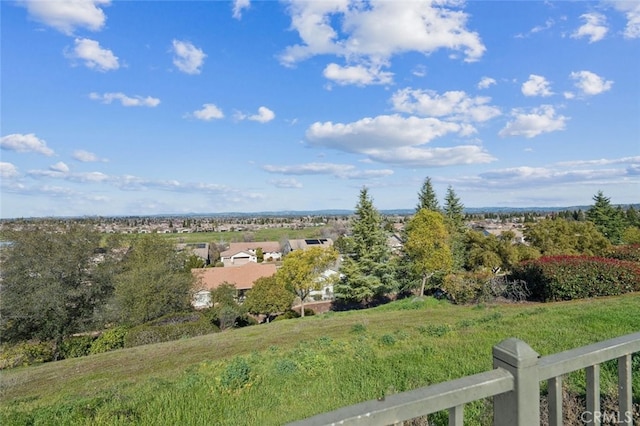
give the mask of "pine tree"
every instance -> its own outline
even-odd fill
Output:
[[[465,252],[464,235],[466,230],[464,222],[464,206],[451,186],[448,186],[445,198],[444,215],[446,219],[447,226],[449,233],[449,244],[453,253],[454,263],[454,269],[459,270],[463,268],[465,261]]]
[[[346,238],[345,245],[349,247],[349,253],[345,256],[340,269],[343,278],[334,287],[335,296],[338,300],[349,303],[368,303],[377,297],[381,296],[393,289],[393,268],[389,261],[391,253],[386,241],[387,237],[383,227],[383,219],[377,209],[373,206],[373,202],[369,196],[367,188],[363,188],[360,193],[358,205],[356,206],[355,217],[352,227],[352,235]]]
[[[453,230],[460,232],[464,230],[464,205],[460,201],[452,187],[453,186],[448,186],[447,191],[445,198],[444,213],[445,217],[447,218],[451,225]]]
[[[593,198],[595,204],[586,212],[587,219],[594,223],[597,229],[614,244],[620,243],[624,229],[624,218],[620,211],[611,205],[610,198],[604,196],[603,191],[599,191]]]
[[[419,202],[416,208],[416,211],[420,211],[421,209],[425,209],[433,211],[439,211],[440,209],[439,204],[437,200],[436,194],[433,188],[430,177],[426,177],[420,191],[418,194]]]

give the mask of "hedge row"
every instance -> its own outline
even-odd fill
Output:
[[[617,295],[634,291],[640,291],[640,264],[634,262],[605,258],[582,256],[550,256],[524,262],[514,268],[511,275],[511,279],[525,281],[531,293],[531,299],[542,301],[558,301],[592,297]]]

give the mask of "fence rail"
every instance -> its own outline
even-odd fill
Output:
[[[540,382],[546,380],[548,385],[549,415],[549,425],[562,426],[562,376],[578,370],[586,369],[587,416],[583,418],[587,424],[598,425],[603,417],[600,411],[600,363],[617,359],[618,368],[619,411],[616,418],[620,424],[632,426],[632,354],[640,352],[640,332],[547,356],[541,358],[527,343],[515,338],[504,340],[493,348],[493,370],[389,396],[380,400],[373,400],[342,408],[290,424],[295,426],[342,425],[389,425],[444,410],[449,410],[449,426],[463,425],[464,415],[464,404],[481,399],[493,397],[494,403],[494,426],[531,426],[540,424]]]

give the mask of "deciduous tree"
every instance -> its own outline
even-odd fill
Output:
[[[427,280],[436,272],[446,272],[451,269],[453,262],[452,254],[449,245],[449,236],[445,224],[444,218],[442,214],[428,209],[421,209],[416,214],[409,222],[406,230],[407,240],[405,244],[405,251],[413,263],[413,270],[422,277],[420,295],[423,295]]]
[[[122,273],[117,275],[115,281],[115,308],[119,321],[128,325],[135,325],[144,323],[170,313],[183,311],[190,308],[190,298],[194,279],[190,271],[185,271],[185,258],[183,253],[177,251],[172,243],[156,234],[147,234],[138,237],[132,241],[124,261]]]
[[[287,289],[299,298],[301,302],[301,316],[304,316],[304,301],[312,290],[320,289],[325,279],[322,274],[326,270],[337,261],[338,252],[332,248],[313,247],[306,250],[295,250],[291,252],[284,258],[282,266],[276,273],[276,281]]]
[[[54,340],[56,344],[56,357],[63,338],[73,333],[90,330],[95,324],[93,315],[101,309],[113,290],[112,276],[115,269],[114,252],[110,246],[101,246],[101,235],[86,226],[62,223],[32,227],[2,235],[11,242],[2,251],[0,298],[0,332],[4,341],[14,341],[31,339]]]
[[[289,291],[282,282],[278,282],[275,276],[259,278],[248,293],[244,305],[248,312],[255,314],[263,314],[267,316],[267,322],[271,315],[290,309],[295,296],[293,292]]]

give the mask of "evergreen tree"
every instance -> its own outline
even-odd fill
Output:
[[[450,238],[449,244],[452,250],[454,262],[452,267],[456,270],[461,270],[465,262],[465,252],[464,235],[466,230],[464,222],[464,206],[451,186],[448,186],[445,200],[444,213]]]
[[[628,225],[630,226],[634,226],[639,227],[640,225],[640,217],[637,212],[633,205],[629,206],[629,207],[626,212],[626,220]]]
[[[587,212],[587,219],[594,223],[599,231],[613,244],[617,244],[621,242],[623,232],[625,227],[624,218],[620,211],[611,205],[609,198],[604,196],[603,191],[599,191],[593,198],[594,204]]]
[[[416,211],[420,211],[421,209],[425,209],[433,211],[439,211],[440,209],[436,194],[433,188],[430,177],[426,177],[424,181],[420,191],[418,194],[419,202],[416,208]]]
[[[334,292],[337,299],[344,302],[353,303],[368,303],[377,297],[381,296],[393,289],[394,275],[393,267],[389,261],[391,253],[387,243],[387,236],[383,229],[383,218],[374,206],[367,189],[363,188],[360,193],[358,205],[356,207],[351,236],[345,238],[344,245],[350,248],[342,263],[340,271],[343,277],[334,287]]]
[[[453,189],[452,186],[448,186],[446,195],[445,197],[444,214],[450,224],[451,228],[457,232],[462,232],[464,229],[464,205],[463,205]]]

